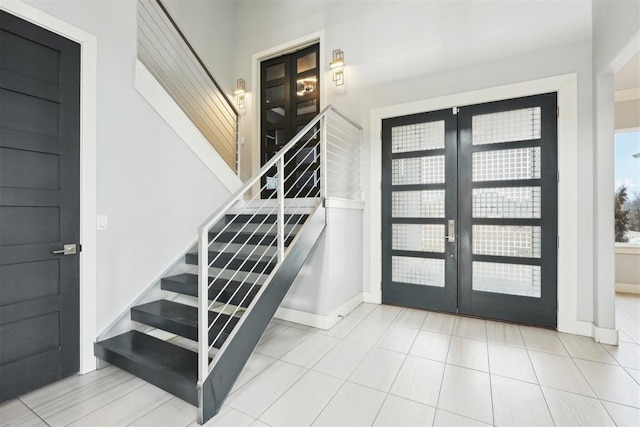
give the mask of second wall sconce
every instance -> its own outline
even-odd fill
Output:
[[[333,81],[336,86],[340,86],[344,84],[344,53],[341,49],[333,50],[333,56],[332,60],[329,64],[332,70],[333,76]]]
[[[237,80],[236,84],[236,88],[234,92],[234,93],[236,97],[236,103],[239,109],[244,109],[245,107],[245,81],[241,78]]]

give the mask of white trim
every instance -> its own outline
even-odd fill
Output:
[[[619,337],[618,330],[614,329],[601,328],[593,324],[592,332],[591,335],[595,341],[603,344],[614,345],[618,345],[618,339]]]
[[[326,107],[326,80],[324,77],[328,67],[325,57],[325,31],[321,30],[256,53],[252,55],[252,81],[251,90],[254,95],[252,98],[253,122],[251,129],[252,134],[251,143],[251,175],[255,174],[261,167],[260,156],[260,95],[261,91],[260,82],[260,62],[293,52],[319,42],[319,54],[320,66],[319,75],[321,92],[320,93],[320,112]]]
[[[632,89],[619,90],[614,92],[614,98],[615,102],[622,102],[640,99],[640,88],[630,88]]]
[[[359,293],[340,307],[329,314],[325,316],[318,314],[301,311],[284,307],[279,307],[276,312],[275,318],[301,324],[325,330],[327,330],[334,326],[340,319],[348,314],[359,305],[363,302],[363,294]]]
[[[638,30],[629,40],[618,53],[612,61],[600,74],[614,73],[623,67],[636,53],[639,49],[638,46],[640,46],[640,30]]]
[[[632,244],[616,243],[615,248],[615,254],[619,254],[640,255],[640,245]]]
[[[93,346],[96,336],[97,321],[96,316],[97,270],[96,265],[97,261],[96,250],[97,245],[96,226],[96,125],[97,103],[97,37],[88,33],[18,0],[0,0],[0,8],[27,21],[81,44],[81,70],[80,105],[81,109],[80,126],[81,131],[80,138],[80,241],[82,248],[80,259],[80,373],[84,374],[96,369],[96,359],[93,353]]]
[[[558,185],[558,224],[560,244],[558,251],[558,331],[592,336],[591,323],[577,320],[578,267],[577,252],[577,238],[578,234],[576,218],[579,214],[578,207],[577,154],[578,150],[577,121],[578,104],[577,99],[577,74],[573,73],[554,77],[507,85],[425,100],[373,109],[371,113],[370,132],[370,192],[367,205],[370,215],[370,226],[369,233],[372,238],[369,248],[369,266],[370,272],[369,295],[365,292],[365,300],[369,302],[380,303],[382,298],[381,282],[382,278],[381,269],[382,252],[379,238],[381,227],[381,195],[379,190],[381,179],[381,119],[462,106],[551,92],[558,92],[558,105],[561,113],[558,122],[558,167],[562,178]]]
[[[364,210],[365,206],[365,202],[360,200],[356,200],[333,198],[325,198],[325,208],[347,209]]]
[[[640,284],[626,283],[616,282],[615,286],[615,290],[616,292],[632,294],[640,294]]]
[[[375,293],[369,292],[363,292],[363,302],[367,303],[378,304],[382,304],[381,292],[373,292]]]
[[[202,162],[220,181],[232,194],[243,185],[237,173],[231,169],[227,163],[211,145],[189,118],[151,73],[142,62],[136,59],[135,68],[135,88],[150,105],[176,133]]]

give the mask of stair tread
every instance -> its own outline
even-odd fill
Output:
[[[210,289],[209,287],[209,299],[216,299],[221,302],[229,302],[233,305],[240,305],[243,307],[247,307],[261,287],[261,285],[246,281],[244,282],[219,278],[215,280],[209,276]],[[183,294],[197,297],[199,292],[198,285],[198,275],[187,273],[177,275],[168,277],[162,279],[161,284],[162,289]],[[248,292],[250,296],[245,298]]]
[[[239,254],[232,251],[208,251],[210,267],[224,267],[230,270],[240,269],[242,271],[247,271],[262,274],[269,274],[273,269],[277,263],[275,254],[268,254],[264,255],[261,253],[257,255]],[[186,254],[185,261],[188,265],[198,265],[198,253],[195,252]]]
[[[253,214],[249,213],[249,214],[230,214],[225,215],[225,220],[227,223],[231,222],[236,223],[247,223],[266,222],[264,224],[276,222],[278,214]],[[306,220],[309,214],[293,214],[285,213],[285,219],[289,219],[293,218]]]
[[[161,299],[152,302],[133,307],[132,310],[143,312],[167,319],[174,322],[180,323],[184,325],[197,328],[198,324],[198,308],[189,305],[183,304],[168,300]],[[218,318],[212,328],[216,326],[222,327],[231,316],[211,311],[209,313],[209,322],[213,321],[218,315]],[[226,327],[231,329],[239,319],[234,316]]]
[[[131,330],[118,336],[96,343],[96,347],[100,347],[122,356],[130,361],[155,371],[159,371],[164,375],[171,375],[174,379],[196,386],[197,378],[197,353],[191,351],[135,330]],[[109,362],[120,366],[116,362]]]
[[[246,243],[250,245],[267,246],[275,246],[277,243],[277,232],[275,231],[267,233],[259,232],[253,232],[249,231],[245,232],[239,232],[231,230],[219,232],[213,231],[209,232],[210,242],[215,243]],[[295,231],[286,236],[285,239],[285,245],[288,246],[295,237]]]

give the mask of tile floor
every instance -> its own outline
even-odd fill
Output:
[[[547,330],[387,306],[362,304],[328,332],[275,320],[266,332],[222,410],[208,425],[234,426],[257,425],[288,426],[323,425],[329,426],[412,425],[461,426],[491,425],[640,426],[640,296],[619,295],[617,299],[617,321],[621,341],[618,347],[601,345],[588,338],[562,334]],[[64,380],[0,405],[0,424],[20,426],[63,425],[86,426],[180,426],[195,425],[196,408],[155,387],[112,366],[102,370]]]

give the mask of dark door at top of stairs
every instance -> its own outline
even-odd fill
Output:
[[[265,61],[261,63],[261,166],[267,162],[306,125],[319,113],[320,97],[319,64],[319,43],[295,52]],[[285,182],[286,197],[316,197],[319,193],[319,155],[315,147],[318,141],[320,129],[319,125],[302,138],[301,142],[285,158],[285,168],[289,183]],[[273,195],[277,186],[276,167],[262,180],[262,199]]]
[[[79,255],[53,254],[67,244],[79,244],[79,175],[80,45],[4,12],[0,11],[0,402],[73,374],[79,371]]]

